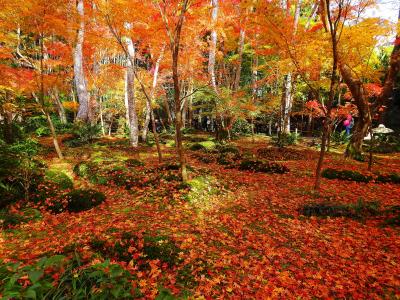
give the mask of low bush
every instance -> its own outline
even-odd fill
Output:
[[[289,172],[289,169],[285,166],[284,165],[272,162],[266,162],[258,160],[244,160],[240,163],[239,168],[241,170],[245,170],[258,172],[269,173],[283,174]]]
[[[394,174],[385,174],[387,175],[380,174],[376,177],[375,181],[377,182],[384,183],[389,183],[400,184],[400,174],[396,174],[392,173]]]
[[[337,145],[342,145],[346,144],[350,141],[351,137],[350,133],[349,136],[344,129],[343,131],[339,132],[336,131],[331,134],[331,143]]]
[[[67,193],[65,197],[67,201],[66,209],[71,212],[78,212],[88,210],[104,202],[106,198],[104,194],[100,192],[89,189],[88,190],[84,189],[77,189]]]
[[[277,134],[279,135],[273,137],[272,140],[276,146],[280,147],[280,148],[296,144],[298,141],[300,136],[296,133],[284,133],[280,134]]]
[[[247,135],[251,134],[252,130],[252,126],[247,120],[243,119],[237,119],[233,124],[231,131],[233,136]]]
[[[186,127],[188,128],[184,128],[181,130],[183,134],[192,134],[196,132],[196,130],[190,127]]]
[[[42,258],[33,264],[24,266],[19,263],[4,263],[0,264],[0,293],[4,299],[130,299],[143,296],[138,289],[132,288],[132,281],[138,279],[118,264],[111,263],[107,260],[90,266],[83,266],[79,258],[75,258],[68,261],[65,256],[59,255]]]
[[[201,144],[199,143],[193,143],[195,144],[192,144],[189,146],[189,150],[196,151],[201,151],[199,150],[205,151],[207,148]]]
[[[327,203],[329,202],[307,204],[299,210],[300,214],[310,217],[310,216],[327,217],[346,217],[356,219],[362,219],[379,215],[381,213],[379,209],[380,207],[379,202],[374,201],[366,202],[361,199],[360,198],[356,204],[349,204]]]
[[[64,141],[67,146],[73,147],[77,147],[86,144],[91,143],[100,135],[101,129],[99,125],[98,124],[92,125],[93,124],[79,123],[75,123],[73,128],[72,130],[73,137]]]
[[[92,162],[81,162],[74,166],[73,173],[80,177],[82,177],[89,180],[92,184],[107,184],[108,180],[107,176],[101,173],[101,171],[98,165]]]
[[[351,181],[360,182],[364,182],[366,183],[372,180],[372,176],[362,174],[356,171],[346,170],[338,170],[330,168],[329,168],[322,170],[322,175],[324,178],[331,179],[337,179]]]

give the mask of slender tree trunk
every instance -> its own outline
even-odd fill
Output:
[[[64,159],[64,158],[59,145],[58,143],[56,131],[50,115],[46,112],[44,112],[46,116],[49,126],[52,136],[53,139],[53,143],[58,156],[60,159]]]
[[[102,98],[100,95],[99,104],[99,110],[100,118],[101,128],[103,136],[105,136],[105,126],[103,114],[103,107]]]
[[[157,86],[158,76],[160,64],[163,57],[164,48],[162,48],[160,55],[156,62],[154,72],[152,86],[150,94],[150,101],[146,101],[146,115],[143,129],[142,134],[142,141],[146,141],[147,137],[148,129],[151,117],[152,105],[151,101],[152,102],[154,98],[155,91]]]
[[[134,63],[135,57],[135,48],[131,39],[126,37],[126,41],[129,57],[127,64],[126,75],[125,79],[126,97],[126,101],[128,114],[130,137],[130,142],[132,147],[137,147],[138,145],[139,134],[138,121],[136,110],[135,95],[135,87],[134,83],[135,75],[135,67]]]
[[[338,67],[338,42],[337,29],[338,31],[337,22],[341,17],[341,8],[340,4],[338,13],[339,19],[337,20],[332,20],[330,10],[330,0],[325,0],[327,5],[327,17],[329,24],[330,33],[332,46],[332,54],[333,58],[331,75],[330,84],[329,97],[325,107],[325,118],[324,122],[322,139],[321,144],[321,150],[316,169],[315,176],[314,190],[320,190],[322,168],[327,144],[327,140],[330,134],[331,124],[331,112],[332,106],[334,99],[336,90],[336,86],[338,81],[337,71]]]
[[[84,73],[83,58],[83,48],[85,27],[84,20],[84,0],[77,0],[77,10],[79,17],[79,27],[77,35],[77,39],[74,52],[74,81],[77,93],[79,104],[77,119],[84,122],[87,122],[89,117],[89,94],[87,90],[87,84]]]
[[[290,132],[290,116],[292,105],[293,100],[292,93],[292,72],[288,73],[284,80],[284,84],[283,89],[284,91],[282,97],[281,110],[282,108],[281,117],[282,115],[281,124],[281,133],[285,134],[289,134]]]
[[[57,107],[58,112],[60,120],[62,124],[66,124],[67,123],[67,119],[65,109],[60,99],[58,90],[55,88],[53,91],[54,101]]]
[[[210,76],[211,84],[216,94],[217,93],[218,94],[216,79],[215,70],[216,57],[217,39],[217,33],[215,29],[215,25],[217,21],[218,15],[218,0],[212,0],[212,5],[211,22],[213,29],[212,27],[211,35],[209,52],[208,71]]]
[[[164,97],[163,98],[164,106],[166,111],[167,117],[167,121],[168,125],[172,124],[172,116],[168,101],[168,97],[166,96]]]
[[[243,52],[244,48],[245,34],[245,29],[241,28],[240,31],[238,46],[238,56],[239,56],[238,60],[238,64],[236,70],[234,86],[234,90],[237,91],[240,87],[241,72],[242,64]]]
[[[40,36],[40,48],[41,52],[40,59],[40,97],[37,97],[33,92],[33,96],[38,104],[39,104],[42,112],[46,117],[52,136],[53,140],[53,143],[58,156],[60,159],[64,159],[64,158],[58,143],[56,131],[50,115],[48,111],[45,108],[45,98],[44,75],[44,43],[43,39],[44,37],[42,33]]]
[[[164,23],[166,26],[170,41],[170,48],[172,56],[172,68],[174,89],[175,111],[175,126],[176,134],[175,136],[177,153],[180,161],[180,168],[182,181],[186,182],[188,178],[187,174],[186,163],[186,159],[182,143],[182,133],[181,129],[182,125],[181,106],[180,86],[179,71],[178,66],[179,60],[180,42],[182,29],[188,7],[189,0],[182,0],[180,7],[180,13],[178,21],[176,25],[172,30],[168,26],[168,22],[165,15],[165,11],[160,8]]]

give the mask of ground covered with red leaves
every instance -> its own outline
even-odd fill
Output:
[[[195,184],[182,188],[177,180],[159,180],[156,185],[134,185],[127,190],[110,182],[103,184],[93,184],[82,178],[75,178],[75,185],[94,188],[106,194],[106,201],[95,208],[78,213],[63,212],[56,215],[42,209],[40,218],[2,231],[0,245],[0,257],[6,263],[19,261],[24,265],[32,264],[41,257],[62,254],[67,261],[78,254],[82,263],[79,268],[96,265],[106,260],[119,265],[133,276],[130,282],[132,298],[161,298],[163,292],[167,297],[261,299],[265,298],[294,299],[398,299],[400,295],[400,250],[399,227],[386,225],[386,214],[376,214],[360,218],[307,216],[301,213],[305,204],[332,203],[355,206],[360,203],[376,203],[381,211],[400,204],[400,184],[382,183],[359,183],[351,181],[323,179],[320,192],[312,191],[317,151],[310,149],[301,149],[305,158],[281,161],[290,171],[284,174],[272,174],[240,170],[213,162],[204,163],[197,158],[197,152],[189,151],[190,175]],[[329,154],[324,166],[368,173],[366,164],[345,159],[340,155]],[[400,172],[400,156],[393,155],[386,157],[378,157],[373,169],[383,173]],[[147,149],[138,155],[145,165],[136,168],[144,170],[158,167],[153,150]],[[54,287],[59,284],[63,268],[51,269]],[[17,279],[28,288],[32,283],[30,276]],[[258,147],[240,149],[257,155]],[[170,154],[169,161],[173,161],[173,149],[163,149]],[[79,157],[68,159],[72,166],[79,161]],[[101,148],[113,152],[111,144]],[[140,179],[147,182],[153,173]],[[129,149],[118,149],[129,156]],[[197,178],[204,180],[196,183]]]

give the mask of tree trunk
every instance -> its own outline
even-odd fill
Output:
[[[166,95],[164,98],[163,96],[164,106],[166,111],[167,117],[167,121],[168,125],[172,124],[172,116],[169,105],[168,101],[168,97]]]
[[[239,56],[238,60],[238,64],[236,70],[234,86],[234,90],[237,91],[240,87],[241,71],[243,54],[245,37],[245,31],[242,27],[240,30],[240,32],[238,46],[238,56]]]
[[[184,182],[188,180],[186,165],[186,159],[182,143],[182,134],[181,129],[182,125],[181,104],[178,63],[179,59],[180,41],[183,24],[185,18],[185,14],[187,10],[188,0],[184,0],[181,4],[181,9],[178,21],[173,31],[174,35],[170,35],[170,45],[172,56],[172,67],[174,90],[175,110],[175,114],[176,146],[178,155],[180,162],[180,168],[182,180]]]
[[[89,94],[87,90],[87,84],[84,73],[83,58],[83,48],[85,27],[84,20],[84,4],[83,0],[77,0],[77,10],[79,17],[79,27],[77,35],[77,41],[75,46],[74,55],[74,81],[77,93],[79,104],[77,119],[84,122],[87,122],[89,118]]]
[[[159,58],[157,59],[154,71],[152,86],[150,94],[150,101],[146,101],[146,113],[144,125],[142,133],[142,141],[146,141],[147,137],[148,129],[151,117],[152,109],[152,103],[157,85],[159,68],[161,61],[163,57],[164,48],[162,48]]]
[[[103,136],[105,136],[105,126],[103,114],[103,109],[102,98],[100,95],[99,104],[99,110],[100,118],[101,128]]]
[[[130,136],[130,140],[131,146],[136,147],[138,146],[139,131],[138,124],[138,120],[136,111],[135,94],[135,87],[134,83],[135,75],[135,67],[134,63],[135,59],[135,48],[131,39],[126,37],[126,41],[129,57],[127,64],[126,76],[125,80],[126,96],[126,101],[128,114]]]
[[[400,32],[397,32],[395,43],[395,45],[392,51],[389,64],[389,68],[384,82],[382,91],[378,98],[377,104],[378,108],[382,106],[387,107],[391,102],[392,97],[393,93],[393,89],[395,85],[396,78],[400,72]],[[399,6],[398,24],[400,24],[400,8]],[[383,114],[381,114],[381,121],[383,118]]]
[[[212,0],[212,8],[211,21],[212,27],[210,43],[209,56],[208,67],[208,71],[209,73],[212,86],[216,94],[217,93],[218,94],[216,81],[215,68],[216,57],[217,39],[217,33],[215,29],[215,25],[217,21],[218,15],[218,0]]]
[[[58,143],[56,131],[54,127],[54,125],[49,114],[50,113],[44,112],[46,116],[49,126],[52,136],[53,140],[53,143],[58,156],[61,160],[64,159],[64,158],[59,145]]]
[[[321,145],[321,150],[316,169],[314,188],[314,190],[319,190],[321,182],[321,175],[324,158],[326,149],[327,140],[330,134],[331,122],[331,110],[335,95],[337,82],[338,82],[337,74],[338,64],[338,42],[337,21],[340,21],[341,15],[341,7],[339,5],[338,20],[333,20],[331,17],[329,2],[329,0],[325,0],[328,8],[327,11],[327,17],[329,24],[330,33],[332,46],[332,54],[333,58],[331,75],[330,80],[330,84],[329,97],[327,102],[324,108],[325,117]]]
[[[63,106],[59,96],[59,93],[57,89],[54,89],[53,92],[54,97],[54,101],[57,107],[58,112],[60,120],[62,124],[67,124],[67,119],[65,110],[64,106]]]
[[[354,127],[352,137],[350,142],[346,150],[345,155],[355,158],[360,158],[362,154],[362,150],[363,140],[367,133],[372,120],[369,107],[369,103],[364,93],[363,87],[363,83],[353,75],[350,68],[341,62],[340,66],[340,70],[344,81],[349,88],[358,110],[358,119]]]
[[[290,116],[292,105],[293,100],[292,97],[292,73],[288,73],[284,80],[283,93],[282,97],[281,110],[282,108],[281,117],[282,115],[281,122],[281,133],[285,134],[289,134],[290,132]]]

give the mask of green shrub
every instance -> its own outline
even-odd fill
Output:
[[[372,180],[372,176],[370,176],[364,175],[356,171],[346,170],[338,170],[330,168],[329,168],[322,170],[322,175],[324,178],[331,179],[337,179],[351,181],[360,182],[364,182],[366,183]]]
[[[86,190],[87,189],[78,189],[70,192],[65,195],[66,203],[65,209],[71,212],[78,212],[88,210],[102,203],[106,198],[104,194],[90,189]],[[55,212],[57,212],[58,207],[54,207]]]
[[[367,217],[373,217],[378,215],[381,213],[379,209],[380,205],[379,202],[372,201],[366,202],[361,199],[360,198],[356,204],[346,204],[330,203],[326,202],[322,203],[316,203],[308,204],[304,206],[299,210],[300,214],[310,217],[310,216],[327,217],[346,217],[356,219],[363,219]]]
[[[234,123],[232,127],[231,131],[234,136],[247,135],[251,134],[252,130],[252,126],[247,120],[243,119],[237,119]]]
[[[94,173],[97,173],[98,169],[98,168],[94,163],[88,162],[80,162],[74,166],[73,172],[78,176],[85,178],[87,178]]]
[[[62,262],[65,258],[62,256],[57,255],[49,258],[45,257],[41,259],[37,262],[31,265],[22,266],[21,263],[2,263],[0,260],[0,293],[4,299],[44,299],[49,292],[56,289],[53,284],[54,280],[51,276],[60,271]],[[52,269],[52,273],[48,272]]]
[[[389,174],[383,175],[379,174],[376,178],[375,180],[376,182],[385,183],[389,183],[400,184],[400,174],[396,174],[392,173],[394,174]]]
[[[292,133],[282,133],[272,138],[273,141],[275,145],[282,148],[283,147],[296,144],[298,142],[300,135],[294,132]]]
[[[29,196],[36,188],[43,177],[44,164],[36,158],[36,156],[40,149],[40,147],[37,141],[33,139],[27,139],[8,145],[0,142],[0,207],[4,207],[9,204],[15,201],[24,199],[29,201]]]
[[[220,154],[223,154],[230,153],[239,155],[240,154],[240,150],[234,145],[230,144],[218,144],[216,147]]]
[[[336,132],[336,131],[331,134],[331,142],[334,144],[338,145],[342,145],[346,144],[350,141],[351,137],[351,135],[348,135],[345,130],[344,130],[340,132]]]
[[[14,263],[0,264],[0,293],[4,299],[131,299],[137,297],[142,297],[140,291],[132,288],[132,280],[136,280],[137,278],[124,269],[118,264],[114,264],[107,260],[101,263],[89,266],[83,266],[78,257],[67,262],[65,256],[57,255],[48,258],[44,257],[34,264],[23,266],[19,263]]]
[[[49,181],[51,181],[57,184],[60,188],[61,189],[72,189],[73,187],[73,182],[69,176],[62,172],[52,171],[54,170],[49,170],[45,172],[45,179]]]
[[[206,147],[199,143],[193,143],[195,144],[191,144],[189,147],[190,150],[195,151],[203,150],[204,152],[206,149]]]
[[[73,137],[72,138],[65,141],[65,144],[71,147],[75,147],[90,143],[94,141],[100,134],[101,130],[101,127],[97,124],[94,125],[80,122],[75,124],[72,130]]]
[[[289,169],[285,166],[284,165],[272,162],[265,162],[258,160],[244,160],[240,163],[239,168],[241,170],[245,170],[258,172],[283,174],[289,172]]]
[[[190,127],[186,127],[188,128],[183,128],[182,131],[183,134],[192,134],[196,132],[196,130]]]
[[[91,183],[96,184],[107,184],[107,183],[109,179],[107,175],[101,173],[101,171],[98,165],[92,162],[81,162],[74,166],[73,172],[78,176],[82,177],[89,180]]]

